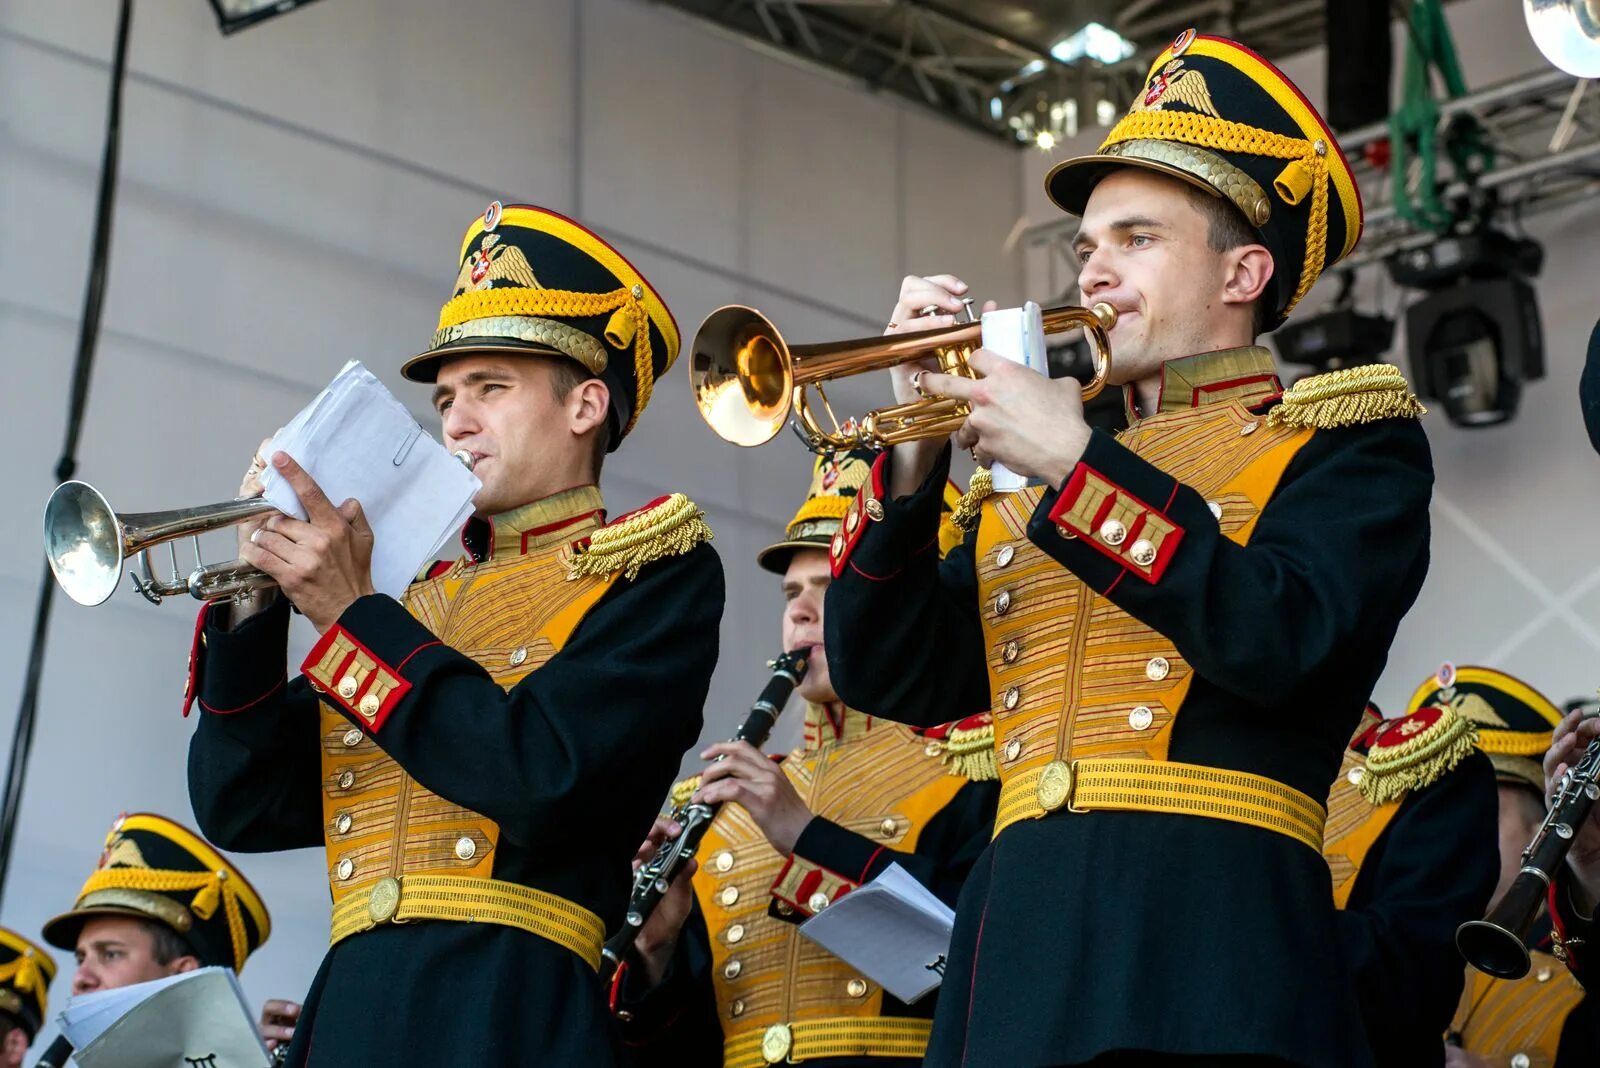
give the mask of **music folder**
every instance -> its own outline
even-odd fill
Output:
[[[897,864],[893,864],[872,880],[842,896],[800,926],[800,932],[871,979],[904,1003],[911,1004],[941,984],[954,923],[954,911]]]
[[[57,1025],[74,1046],[73,1062],[81,1068],[268,1068],[271,1060],[234,971],[223,967],[208,967],[145,983],[72,997],[57,1015]]]

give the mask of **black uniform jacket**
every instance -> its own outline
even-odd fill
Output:
[[[961,896],[956,931],[927,1064],[1029,1066],[1082,1064],[1107,1051],[1273,1056],[1316,1068],[1352,1068],[1368,1061],[1340,944],[1326,863],[1317,851],[1280,834],[1221,820],[1136,811],[1079,813],[1064,809],[1005,828],[978,863]],[[1095,430],[1080,463],[1184,533],[1156,582],[1080,538],[1068,538],[1050,517],[1061,487],[1047,489],[1026,526],[1026,538],[1096,593],[1168,639],[1193,669],[1192,685],[1171,726],[1168,759],[1268,776],[1318,800],[1324,799],[1398,626],[1419,591],[1427,567],[1432,466],[1426,438],[1415,420],[1389,420],[1315,432],[1284,470],[1246,546],[1227,539],[1206,499],[1101,431]],[[827,594],[826,637],[835,689],[850,703],[924,722],[990,706],[986,658],[977,592],[974,537],[939,562],[933,545],[949,451],[920,489],[902,500],[883,500]]]
[[[1583,917],[1573,904],[1570,885],[1571,871],[1565,868],[1557,875],[1550,894],[1550,904],[1554,913],[1556,930],[1563,943],[1568,965],[1572,972],[1588,991],[1594,992],[1600,984],[1600,929],[1600,918],[1595,914]]]
[[[438,801],[466,808],[498,826],[491,878],[537,888],[588,909],[613,929],[621,924],[630,860],[672,781],[679,754],[697,738],[716,651],[725,588],[715,551],[703,545],[647,565],[631,580],[618,576],[554,655],[507,690],[471,655],[446,646],[392,597],[374,595],[358,599],[337,622],[346,634],[410,685],[377,726],[341,706],[339,711]],[[617,1055],[603,989],[595,970],[568,949],[521,929],[486,923],[426,921],[381,925],[332,946],[310,988],[289,1058],[294,1065],[609,1065]],[[318,700],[305,675],[284,678],[289,608],[284,600],[230,632],[205,621],[195,667],[202,715],[189,752],[189,792],[203,833],[223,848],[246,852],[321,847],[327,828],[321,750],[361,741],[341,726],[327,739]],[[503,613],[512,630],[518,614],[479,599],[478,610]],[[528,652],[518,648],[509,661],[519,665]]]
[[[1531,973],[1518,980],[1496,979],[1468,968],[1465,990],[1451,1027],[1450,1041],[1492,1064],[1540,1066],[1547,1068],[1587,1068],[1600,1063],[1600,998],[1585,990],[1554,956],[1550,916],[1542,913],[1524,941],[1532,959]]]

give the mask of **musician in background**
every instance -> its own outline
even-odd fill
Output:
[[[0,927],[0,1068],[21,1068],[24,1056],[46,1018],[49,986],[56,974],[56,963],[48,951],[8,929]]]
[[[1001,785],[996,837],[961,894],[950,966],[929,1046],[929,1066],[1221,1063],[1357,1068],[1370,1062],[1343,962],[1322,848],[1325,797],[1402,617],[1418,594],[1427,566],[1432,466],[1416,400],[1397,368],[1361,367],[1313,377],[1286,391],[1257,335],[1280,324],[1324,269],[1352,251],[1362,213],[1350,172],[1327,126],[1283,75],[1240,44],[1187,31],[1156,59],[1131,107],[1096,154],[1060,163],[1046,180],[1049,196],[1082,221],[1075,242],[1082,304],[1116,307],[1111,381],[1124,385],[1131,426],[1119,438],[1087,426],[1076,381],[1047,379],[980,349],[971,360],[981,380],[896,368],[897,399],[951,395],[973,406],[954,442],[1038,484],[983,498],[974,531],[941,564],[931,549],[950,446],[934,440],[898,445],[879,461],[835,544],[826,619],[832,678],[841,699],[921,724],[992,708]],[[967,285],[938,275],[904,280],[889,332],[949,324]]]
[[[1476,748],[1477,727],[1464,708],[1428,693],[1440,687],[1431,679],[1418,692],[1404,716],[1387,721],[1371,703],[1351,742],[1328,799],[1328,819],[1323,851],[1331,870],[1339,931],[1375,1068],[1435,1068],[1444,1063],[1442,1036],[1456,1010],[1465,979],[1454,935],[1459,924],[1484,916],[1498,876],[1495,774],[1489,759]],[[1447,665],[1440,677],[1455,673]]]
[[[1574,837],[1565,868],[1558,875],[1551,894],[1557,931],[1570,969],[1591,992],[1600,987],[1600,923],[1595,922],[1600,910],[1600,804],[1594,806]],[[1559,781],[1570,765],[1576,764],[1585,750],[1600,736],[1600,719],[1580,708],[1568,712],[1554,731],[1553,742],[1544,758],[1542,788],[1548,803],[1555,795]],[[1591,347],[1591,363],[1597,360]]]
[[[808,494],[780,541],[757,554],[758,565],[783,577],[783,649],[810,648],[809,669],[797,692],[805,701],[804,741],[781,761],[770,760],[747,743],[718,743],[699,755],[716,763],[673,788],[673,807],[690,798],[723,806],[700,845],[698,872],[681,875],[635,941],[635,949],[614,983],[613,1005],[638,1064],[756,1064],[782,1060],[825,1068],[855,1065],[910,1068],[921,1063],[936,997],[931,995],[909,1006],[799,933],[797,925],[896,863],[952,906],[973,862],[989,841],[998,793],[988,716],[920,731],[845,706],[832,689],[823,639],[824,594],[831,580],[826,549],[869,475],[874,453],[862,450],[819,457]],[[638,854],[641,861],[680,829],[661,820]]]
[[[1445,1064],[1450,1068],[1480,1068],[1513,1065],[1570,1068],[1600,1064],[1600,1009],[1553,955],[1550,917],[1542,914],[1524,939],[1532,960],[1532,971],[1520,980],[1497,979],[1466,966],[1466,983],[1446,1037]],[[1542,771],[1537,758],[1550,747],[1553,728],[1561,721],[1561,712],[1548,698],[1521,680],[1492,668],[1447,665],[1435,679],[1425,682],[1412,697],[1412,706],[1446,706],[1477,725],[1477,743],[1492,763],[1498,788],[1499,874],[1493,897],[1479,919],[1496,905],[1518,875],[1522,853],[1545,818]],[[1411,1008],[1391,1008],[1402,1015]],[[1471,861],[1460,857],[1456,867]]]
[[[603,460],[634,429],[656,382],[678,355],[678,329],[659,295],[619,252],[576,222],[542,208],[494,204],[467,230],[432,347],[400,368],[405,378],[430,384],[447,449],[469,452],[482,483],[458,560],[425,569],[400,601],[374,593],[369,572],[372,536],[355,501],[335,507],[288,456],[271,457],[307,507],[308,521],[273,516],[241,543],[241,557],[274,577],[279,587],[237,608],[213,606],[200,617],[190,683],[203,711],[190,749],[189,791],[204,829],[229,848],[266,851],[324,845],[333,904],[331,947],[305,999],[288,1053],[288,1064],[612,1064],[616,1045],[597,970],[605,932],[620,925],[629,885],[621,877],[671,783],[680,753],[694,742],[718,647],[723,578],[701,511],[678,493],[608,523],[598,481]],[[288,679],[284,661],[291,602],[322,636]],[[451,1012],[427,1011],[447,997]]]

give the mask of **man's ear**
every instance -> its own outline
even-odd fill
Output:
[[[1222,298],[1224,304],[1248,304],[1259,300],[1265,292],[1274,272],[1274,263],[1271,255],[1265,247],[1258,244],[1240,246],[1229,251]]]
[[[175,958],[169,964],[169,975],[176,975],[196,970],[202,966],[197,957],[186,954]]]
[[[565,402],[574,435],[581,435],[603,424],[609,415],[609,388],[601,378],[590,378],[580,383],[569,392]]]

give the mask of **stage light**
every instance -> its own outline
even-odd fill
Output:
[[[272,17],[286,13],[314,0],[209,0],[216,13],[221,32],[226,35],[231,34]]]
[[[1108,27],[1096,22],[1089,22],[1078,31],[1056,42],[1051,49],[1051,56],[1064,63],[1071,63],[1086,56],[1103,64],[1112,64],[1131,57],[1136,51],[1135,44]]]
[[[1286,363],[1311,366],[1318,372],[1375,363],[1391,348],[1395,321],[1383,315],[1367,315],[1345,307],[1302,319],[1292,319],[1273,334],[1274,343],[1282,360]]]

